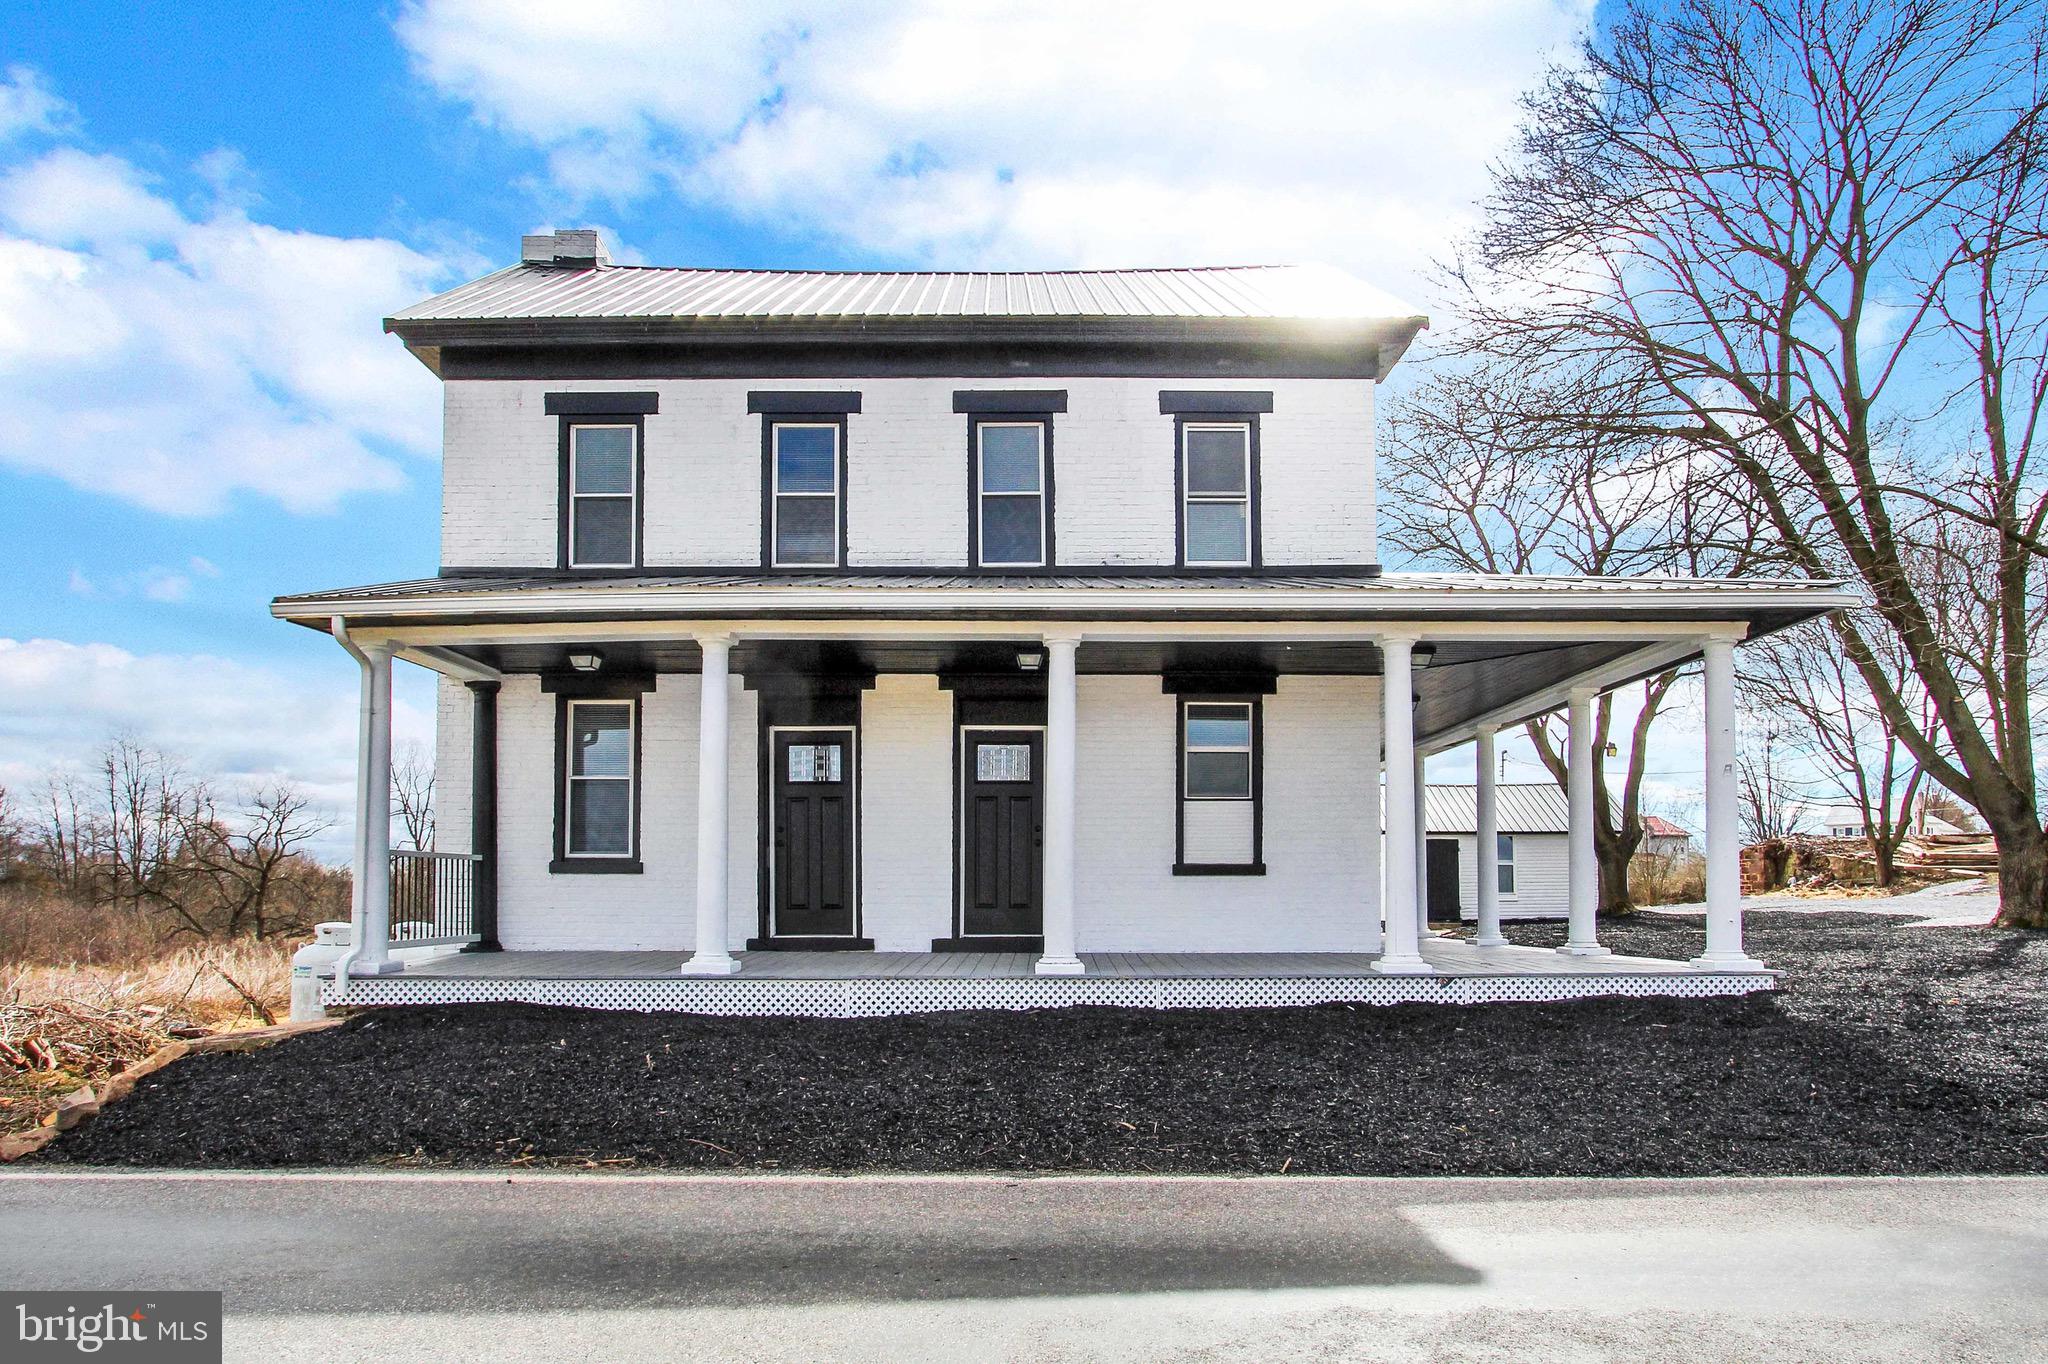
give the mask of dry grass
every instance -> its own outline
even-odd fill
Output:
[[[290,959],[298,944],[275,940],[260,942],[195,943],[149,961],[128,965],[73,965],[16,964],[0,968],[0,1008],[65,1002],[104,1012],[151,1010],[214,1029],[261,1021],[260,1014],[242,992],[279,1016],[289,1005]]]
[[[1705,899],[1705,858],[1695,853],[1677,857],[1643,854],[1631,859],[1628,876],[1631,898],[1638,905],[1697,904]]]
[[[284,1018],[289,1006],[290,960],[297,943],[283,940],[157,944],[139,919],[115,909],[73,905],[52,896],[17,891],[0,898],[0,1093],[0,1132],[36,1125],[60,1098],[81,1085],[94,1085],[173,1039],[252,1026]]]

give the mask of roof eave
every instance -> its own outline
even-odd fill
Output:
[[[590,317],[458,318],[384,318],[383,330],[399,336],[416,354],[446,346],[579,346],[714,343],[772,346],[858,341],[935,344],[993,341],[1109,345],[1137,343],[1285,345],[1314,350],[1357,351],[1385,369],[1396,363],[1429,320],[1422,316],[1376,319],[1120,317],[819,317],[792,318]]]

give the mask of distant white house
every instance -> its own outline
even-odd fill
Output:
[[[1869,838],[1869,827],[1860,808],[1852,805],[1819,808],[1814,814],[1829,838]],[[1971,832],[1931,811],[1918,811],[1912,821],[1912,832],[1937,835],[1965,834]]]
[[[1657,815],[1644,815],[1641,820],[1643,827],[1643,839],[1638,851],[1643,855],[1663,857],[1682,857],[1694,853],[1691,835],[1683,828]]]

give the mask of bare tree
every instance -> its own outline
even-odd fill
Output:
[[[416,849],[431,850],[435,845],[435,802],[436,768],[433,754],[415,742],[408,742],[401,750],[392,770],[392,814],[397,819],[406,845]]]
[[[1488,573],[1727,573],[1740,571],[1748,556],[1746,528],[1722,500],[1698,498],[1683,463],[1662,437],[1629,432],[1619,413],[1602,420],[1563,421],[1561,413],[1584,413],[1624,388],[1551,384],[1523,368],[1473,358],[1438,373],[1412,395],[1391,402],[1382,471],[1389,542],[1428,565]],[[1593,752],[1627,749],[1618,787],[1603,761],[1594,765],[1594,851],[1599,874],[1598,914],[1610,916],[1630,913],[1629,867],[1643,838],[1642,792],[1650,732],[1680,673],[1672,669],[1633,686],[1634,717],[1618,726],[1614,693],[1604,693],[1595,701]],[[1553,717],[1540,717],[1524,727],[1545,767],[1561,786],[1566,780],[1565,735]],[[1726,524],[1704,524],[1710,514]]]
[[[1497,363],[1626,384],[1632,403],[1594,402],[1591,417],[1689,446],[1724,493],[1764,520],[1786,567],[1820,578],[1846,577],[1868,597],[1870,612],[1835,617],[1834,633],[1898,740],[1931,778],[1970,802],[1997,837],[2004,925],[2048,926],[2048,842],[2038,792],[2034,703],[2042,678],[2035,642],[2048,564],[2048,481],[2039,464],[2048,404],[2048,69],[2043,10],[2031,0],[1680,0],[1657,6],[1630,0],[1570,64],[1559,64],[1529,97],[1516,159],[1500,168],[1475,256],[1454,271],[1469,324],[1465,346]],[[1931,588],[1915,556],[1967,541],[1974,572]],[[1933,717],[1925,724],[1882,663],[1895,640]],[[1971,636],[1940,596],[1962,584],[1977,601]]]
[[[1845,801],[1856,809],[1872,853],[1877,886],[1892,885],[1898,848],[1908,833],[1924,771],[1888,724],[1857,669],[1846,659],[1830,626],[1811,622],[1779,634],[1749,650],[1737,686],[1747,711],[1767,718],[1785,747],[1805,762],[1811,775],[1805,781],[1785,783],[1802,794],[1830,801]],[[1895,641],[1890,641],[1890,656],[1884,660],[1901,695],[1911,695],[1917,685]],[[1933,725],[1923,696],[1916,707],[1924,725]],[[1763,807],[1748,800],[1744,803],[1760,813]]]
[[[231,813],[220,813],[211,797],[187,807],[177,859],[151,887],[148,899],[175,918],[174,931],[210,936],[263,938],[311,927],[300,898],[289,895],[309,866],[303,852],[309,842],[332,823],[311,813],[307,798],[289,782],[275,781],[252,790]]]
[[[1738,799],[1743,839],[1747,844],[1786,838],[1793,831],[1794,813],[1790,789],[1781,776],[1774,751],[1775,731],[1766,734],[1762,743],[1746,745],[1737,762]]]
[[[99,826],[93,815],[90,793],[74,774],[57,773],[44,780],[37,799],[37,825],[32,833],[38,867],[60,890],[83,899],[92,893],[99,864],[97,854],[100,843]]]
[[[127,736],[116,736],[102,752],[99,767],[101,800],[100,848],[110,897],[140,908],[171,871],[179,854],[182,837],[195,811],[211,802],[207,789],[184,772],[174,759]]]

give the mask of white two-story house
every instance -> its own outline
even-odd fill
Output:
[[[446,402],[441,571],[426,579],[281,597],[275,615],[334,635],[360,662],[364,703],[355,939],[328,997],[355,1002],[508,998],[668,1007],[854,1012],[967,1004],[1528,998],[1601,990],[1731,992],[1770,980],[1742,951],[1734,863],[1732,648],[1744,638],[1842,605],[1837,588],[1808,582],[1521,578],[1382,573],[1375,539],[1374,396],[1426,320],[1342,273],[1305,267],[892,275],[613,266],[594,232],[528,237],[519,263],[404,310],[385,324],[442,380]],[[1613,960],[1593,938],[1589,776],[1573,783],[1572,943],[1562,954],[1507,946],[1483,899],[1476,943],[1428,935],[1417,810],[1422,756],[1477,741],[1479,857],[1486,856],[1494,729],[1566,705],[1580,774],[1590,774],[1588,705],[1601,688],[1704,657],[1712,922],[1696,963]],[[388,849],[389,691],[393,659],[439,672],[440,849]]]

